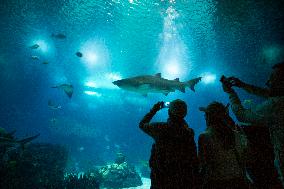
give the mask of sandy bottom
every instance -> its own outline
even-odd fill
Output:
[[[151,184],[151,180],[148,178],[146,178],[142,177],[141,180],[142,178],[143,185],[142,185],[138,187],[132,187],[126,189],[150,189]]]

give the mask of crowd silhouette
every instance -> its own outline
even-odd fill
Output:
[[[206,129],[198,138],[198,154],[194,137],[194,131],[189,127],[184,118],[187,114],[187,106],[185,102],[179,99],[172,101],[169,106],[168,113],[169,119],[165,122],[157,122],[151,123],[151,120],[158,111],[165,107],[164,102],[158,102],[153,107],[144,117],[140,122],[139,126],[143,131],[154,139],[149,163],[151,170],[151,189],[245,189],[249,188],[256,189],[279,189],[283,188],[284,159],[284,61],[273,66],[272,72],[266,83],[267,88],[263,88],[248,84],[235,77],[228,77],[222,76],[220,80],[224,91],[228,96],[231,104],[225,105],[215,101],[211,103],[206,107],[200,107],[199,110],[205,113]],[[246,109],[241,102],[235,87],[242,89],[251,94],[264,98],[264,101],[253,109]],[[236,124],[229,114],[230,107],[240,125]]]

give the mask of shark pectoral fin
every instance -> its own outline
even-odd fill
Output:
[[[196,84],[200,82],[202,77],[198,77],[198,78],[193,79],[186,82],[188,87],[193,91],[195,92],[195,88],[194,88]]]
[[[161,78],[161,73],[157,73],[156,75],[155,73],[155,76]]]
[[[182,86],[177,89],[183,93],[185,93],[185,87],[183,86]]]

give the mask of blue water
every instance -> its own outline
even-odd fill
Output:
[[[49,1],[45,0],[1,0],[0,13],[0,125],[9,131],[16,130],[19,138],[39,133],[41,134],[37,141],[66,145],[72,154],[73,164],[83,169],[91,165],[100,165],[113,161],[116,152],[122,151],[130,162],[138,165],[142,161],[147,161],[150,155],[152,140],[138,129],[139,121],[157,101],[169,101],[179,98],[187,102],[189,110],[186,120],[194,130],[196,138],[205,128],[205,121],[202,113],[198,111],[198,107],[206,105],[215,100],[225,103],[229,100],[222,90],[219,79],[222,74],[237,76],[249,83],[263,86],[270,73],[272,65],[284,59],[284,0],[260,1],[242,0],[231,2],[220,0],[180,0],[98,0],[94,1],[84,0]],[[120,89],[111,83],[115,80],[140,75],[162,73],[163,78],[174,79],[178,76],[182,82],[203,75],[203,81],[197,85],[195,93],[187,89],[185,94],[177,91],[166,96],[159,94],[149,94],[147,98],[139,94]],[[74,87],[74,94],[70,100],[61,90],[50,88],[61,83],[71,83]],[[161,110],[153,121],[165,121],[167,117],[167,110]],[[47,106],[48,99],[63,107],[59,110],[52,110]],[[59,33],[66,35],[66,39],[57,39],[50,36]],[[248,99],[259,100],[242,93],[242,100]],[[28,48],[35,44],[40,44],[38,49]],[[83,54],[82,59],[74,54],[79,51]],[[32,60],[30,56],[37,56],[40,60]]]

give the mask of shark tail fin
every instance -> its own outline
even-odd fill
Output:
[[[23,139],[18,141],[21,145],[23,145],[29,142],[30,142],[35,139],[39,136],[41,135],[39,134],[37,134],[37,135]]]
[[[203,77],[199,77],[194,79],[193,79],[186,82],[186,86],[190,88],[191,90],[195,92],[195,88],[194,88],[196,84],[200,82],[202,78]]]

